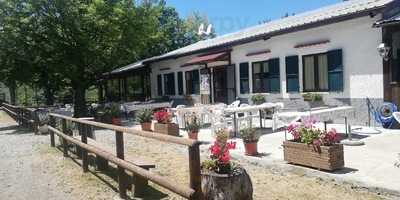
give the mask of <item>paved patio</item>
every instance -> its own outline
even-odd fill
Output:
[[[256,157],[245,156],[243,142],[239,139],[233,139],[237,144],[237,148],[231,152],[233,157],[237,159],[245,159],[255,164],[273,168],[278,172],[282,173],[289,172],[302,173],[307,176],[317,177],[329,180],[334,179],[339,182],[350,182],[361,187],[366,187],[370,189],[376,189],[385,192],[400,194],[400,168],[396,167],[395,163],[399,161],[400,153],[400,130],[387,130],[380,128],[374,128],[362,127],[362,130],[355,130],[353,136],[359,138],[366,143],[362,146],[344,146],[345,156],[345,168],[333,173],[325,172],[298,166],[286,164],[283,160],[283,154],[282,143],[285,139],[285,135],[284,131],[265,134],[260,139],[258,145],[260,156]],[[199,136],[199,140],[212,142],[214,140],[211,133],[210,129],[201,129]],[[344,125],[332,124],[327,128],[336,128],[339,133],[344,133]],[[181,130],[181,135],[186,136],[186,132]],[[203,146],[204,150],[206,150],[207,146]],[[361,127],[352,127],[352,129],[357,128]],[[370,133],[373,129],[374,134]],[[289,133],[287,138],[290,139]],[[322,124],[318,125],[322,128]]]

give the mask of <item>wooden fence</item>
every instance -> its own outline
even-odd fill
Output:
[[[2,103],[1,105],[4,111],[10,116],[21,126],[31,128],[36,134],[38,131],[38,123],[37,117],[35,112],[36,108],[30,108],[12,105],[6,103]]]
[[[95,154],[117,165],[118,167],[118,181],[120,197],[125,199],[127,196],[127,175],[124,170],[132,172],[136,176],[153,182],[179,195],[188,199],[202,199],[200,165],[200,152],[199,148],[201,142],[194,140],[166,135],[157,133],[131,129],[129,128],[107,124],[81,119],[69,117],[52,113],[50,115],[50,123],[48,127],[50,134],[51,146],[55,147],[55,135],[58,135],[62,140],[62,144],[64,156],[68,156],[68,143],[73,143],[81,148],[82,167],[84,172],[88,172],[88,152]],[[189,175],[190,186],[177,185],[174,181],[142,168],[129,162],[124,159],[124,133],[162,141],[164,142],[187,146],[189,154]],[[95,128],[101,128],[115,131],[116,145],[116,154],[112,153],[93,145],[88,144],[87,140],[88,130]],[[67,134],[66,121],[76,123],[81,136],[81,141]],[[62,121],[62,130],[58,130],[55,126],[55,120]]]

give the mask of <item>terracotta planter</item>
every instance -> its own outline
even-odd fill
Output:
[[[121,124],[121,119],[119,118],[112,118],[111,121],[113,125],[115,125],[120,126]]]
[[[198,131],[190,131],[189,133],[188,131],[188,136],[189,138],[194,140],[198,140]]]
[[[141,123],[141,127],[143,131],[152,131],[151,128],[152,123],[150,122],[143,122],[145,123]]]
[[[314,168],[326,170],[331,171],[345,167],[344,166],[344,153],[342,144],[337,144],[330,146],[319,146],[309,145],[301,143],[290,141],[284,141],[283,145],[284,153],[284,160],[290,163],[297,164]]]
[[[201,180],[202,185],[203,199],[208,200],[223,200],[227,199],[232,200],[253,200],[253,189],[251,180],[249,176],[246,171],[242,168],[236,170],[235,174],[230,175],[228,174],[221,174],[206,172],[202,172],[202,182]]]
[[[258,154],[257,146],[257,142],[244,142],[245,150],[245,155],[252,156],[254,156]]]
[[[177,124],[171,123],[164,124],[162,123],[155,123],[154,126],[154,132],[170,135],[175,136],[179,136],[179,128]]]

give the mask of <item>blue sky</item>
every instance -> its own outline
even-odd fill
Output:
[[[268,19],[277,19],[288,13],[300,13],[339,2],[343,0],[246,0],[170,0],[166,0],[167,4],[175,7],[181,16],[185,17],[193,11],[197,11],[201,13],[206,14],[213,25],[218,35],[220,35],[232,32],[251,26],[259,24],[259,22]]]

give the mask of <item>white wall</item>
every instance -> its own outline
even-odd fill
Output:
[[[251,62],[267,60],[271,58],[280,57],[281,94],[273,94],[284,98],[293,97],[300,97],[300,94],[286,94],[285,56],[297,55],[301,56],[310,54],[321,53],[336,49],[343,49],[344,79],[344,92],[331,92],[325,97],[342,98],[383,98],[383,69],[382,59],[377,52],[376,48],[381,41],[382,33],[380,28],[372,28],[372,24],[381,17],[370,18],[369,16],[364,17],[333,24],[274,37],[266,41],[261,40],[233,47],[232,56],[232,63],[236,64],[236,80],[239,80],[239,67],[239,63],[244,62],[250,62],[249,68],[250,76],[250,92],[252,89]],[[153,98],[157,96],[157,74],[162,74],[174,72],[177,78],[176,71],[186,71],[198,68],[200,66],[180,67],[194,56],[187,56],[181,58],[168,60],[152,64],[152,75],[151,73],[152,94]],[[330,40],[329,43],[320,45],[296,49],[294,46],[301,43],[311,42],[319,40]],[[271,53],[254,56],[245,56],[249,53],[270,48]],[[299,57],[299,74],[300,90],[302,90],[302,66],[301,57]],[[237,81],[237,94],[244,99],[250,95],[240,94],[239,81]],[[160,68],[165,68],[167,67],[172,69],[165,71],[159,71]],[[177,80],[176,81],[176,94],[178,93]],[[184,93],[186,88],[184,80]]]

